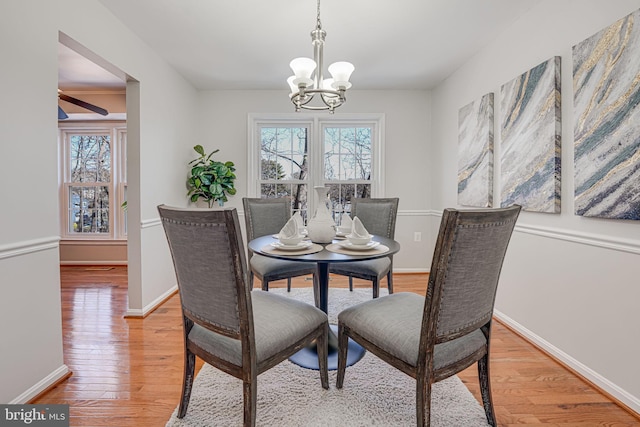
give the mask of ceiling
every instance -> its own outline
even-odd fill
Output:
[[[292,73],[288,65],[291,59],[301,56],[313,57],[310,34],[315,26],[317,5],[315,0],[180,0],[98,0],[198,89],[288,89],[286,79]],[[321,6],[321,25],[327,33],[324,51],[325,75],[328,64],[341,60],[352,62],[356,68],[351,79],[354,89],[428,89],[437,85],[540,0],[375,0],[323,0]],[[124,87],[122,81],[63,46],[60,51],[60,84],[70,89]]]
[[[59,42],[58,47],[58,60],[59,64],[58,77],[58,88],[64,91],[72,92],[79,91],[94,91],[99,90],[104,91],[123,90],[125,87],[125,82],[121,79],[68,47]]]

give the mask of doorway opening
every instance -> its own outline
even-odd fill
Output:
[[[126,74],[63,33],[59,33],[58,50],[58,126],[60,233],[60,265],[127,265],[127,214],[125,209],[127,186],[127,155]]]

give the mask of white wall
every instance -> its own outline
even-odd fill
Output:
[[[431,183],[429,179],[429,172],[432,166],[428,145],[428,137],[430,130],[430,96],[428,91],[364,91],[352,90],[347,93],[347,103],[336,111],[335,116],[346,113],[385,113],[385,156],[386,197],[400,197],[396,231],[396,239],[401,243],[402,249],[394,258],[394,271],[426,271],[430,266],[430,256],[425,256],[431,244],[428,225],[428,208],[431,195]],[[220,149],[217,158],[224,161],[231,160],[236,164],[237,193],[226,205],[235,207],[242,213],[242,197],[247,196],[247,169],[248,113],[274,113],[313,114],[306,112],[294,113],[294,105],[289,101],[284,83],[281,91],[209,91],[200,93],[199,121],[202,125],[198,140],[207,150]],[[422,242],[413,242],[413,231],[421,231]]]
[[[238,193],[228,204],[241,209],[241,198],[246,195],[247,113],[292,112],[285,91],[222,91],[198,93],[95,0],[21,1],[0,1],[0,74],[5,84],[0,102],[0,198],[3,204],[0,223],[0,355],[0,402],[23,402],[68,372],[62,358],[58,241],[57,138],[56,104],[58,34],[59,30],[132,77],[127,90],[129,185],[129,301],[131,314],[143,314],[172,290],[175,279],[156,209],[156,204],[186,205],[184,182],[192,146],[199,142],[209,149],[221,148],[220,155],[238,164]],[[566,0],[562,2],[545,0],[431,93],[402,91],[351,91],[340,113],[368,112],[385,114],[387,195],[400,197],[397,237],[404,247],[396,257],[397,270],[427,269],[438,220],[433,213],[456,204],[457,109],[552,56],[562,55],[563,130],[562,215],[523,213],[506,261],[496,306],[504,319],[639,412],[640,368],[636,361],[640,346],[636,331],[640,321],[638,276],[640,272],[640,230],[637,223],[582,218],[572,215],[572,177],[571,46],[639,7],[640,0]],[[412,243],[413,231],[423,231],[423,243]],[[25,166],[39,174],[23,174]],[[23,323],[15,328],[18,317]]]
[[[2,2],[0,6],[0,54],[3,58],[2,80],[7,82],[0,101],[0,199],[2,203],[0,227],[0,352],[2,359],[0,366],[0,402],[7,403],[51,374],[57,377],[63,377],[69,369],[63,364],[58,259],[57,173],[56,148],[57,117],[53,115],[56,104],[57,67],[57,31],[45,24],[44,28],[38,26],[38,22],[31,22],[27,10],[28,6],[18,2]],[[55,15],[55,5],[42,4],[42,17]],[[39,173],[24,173],[25,168]]]
[[[60,265],[127,265],[128,258],[127,255],[127,241],[119,241],[108,240],[104,241],[86,240],[77,240],[67,241],[61,240],[59,244],[59,249]]]
[[[639,0],[619,0],[613,1],[585,0],[561,1],[545,0],[534,6],[529,12],[433,91],[433,173],[431,177],[434,183],[432,208],[439,209],[457,204],[457,131],[458,109],[490,91],[498,94],[501,85],[553,56],[561,56],[562,130],[562,213],[558,215],[522,212],[504,265],[496,308],[504,320],[636,411],[640,413],[640,366],[637,362],[640,346],[638,337],[640,289],[640,224],[632,221],[618,221],[579,217],[573,214],[573,125],[572,46],[640,7]],[[499,153],[499,129],[496,127],[496,152]],[[496,97],[496,119],[501,115]],[[431,225],[436,230],[438,220]]]
[[[4,86],[0,104],[0,199],[2,203],[0,226],[0,325],[0,402],[22,403],[28,400],[69,371],[63,363],[59,277],[58,231],[59,215],[57,176],[57,56],[59,31],[141,83],[131,83],[136,90],[127,93],[127,110],[132,102],[129,132],[129,258],[136,266],[131,268],[129,304],[134,314],[142,313],[175,286],[175,277],[161,227],[142,227],[157,220],[156,205],[161,203],[184,204],[186,163],[190,154],[184,148],[184,142],[193,140],[196,118],[196,91],[95,0],[23,1],[11,0],[0,2],[0,55],[4,59],[0,72]]]

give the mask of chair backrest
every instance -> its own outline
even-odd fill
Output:
[[[273,234],[277,234],[291,217],[291,201],[287,198],[243,198],[243,204],[248,241],[267,235]]]
[[[515,205],[507,208],[475,210],[462,210],[448,209],[444,210],[430,272],[423,321],[423,338],[436,344],[460,337],[488,324],[492,318],[498,281],[506,252],[521,206]],[[437,319],[437,324],[433,324],[429,319]]]
[[[291,201],[287,198],[245,198],[242,199],[243,203],[247,238],[247,242],[259,237],[275,234],[279,233],[291,216]],[[250,259],[254,252],[248,249],[248,256]]]
[[[222,209],[185,209],[159,205],[158,209],[172,255],[184,316],[196,323],[208,329],[231,337],[252,336],[253,330],[250,290],[247,285],[247,265],[236,208]]]
[[[393,239],[395,235],[396,219],[399,201],[399,198],[351,198],[351,218],[357,216],[369,233]]]

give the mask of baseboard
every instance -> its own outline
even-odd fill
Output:
[[[511,330],[545,353],[545,354],[568,369],[588,383],[613,400],[620,406],[636,417],[640,418],[640,400],[604,377],[559,349],[521,325],[500,311],[494,309],[494,315],[497,320]]]
[[[131,309],[129,308],[125,314],[124,318],[143,318],[151,313],[160,306],[167,300],[173,296],[178,290],[177,284],[174,286],[147,305],[141,309]]]
[[[111,260],[113,261],[60,261],[60,266],[127,266],[129,262],[125,260],[123,261],[117,261]]]
[[[11,404],[25,404],[31,401],[71,375],[71,372],[67,365],[64,364],[58,368],[10,402],[7,403]]]

